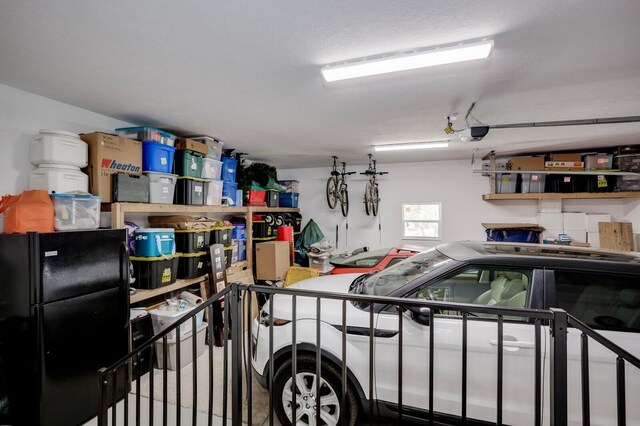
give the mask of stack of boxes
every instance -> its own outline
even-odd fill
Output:
[[[179,257],[176,253],[176,247],[175,243],[176,235],[174,229],[168,228],[139,228],[134,233],[134,256],[129,257],[133,266],[133,274],[136,281],[131,284],[132,287],[142,289],[152,289],[175,283],[178,273],[179,261]]]
[[[223,184],[221,179],[222,169],[222,165],[221,158],[223,143],[207,136],[192,137],[191,140],[206,144],[207,151],[202,161],[202,167],[201,178],[209,180],[208,188],[205,199],[205,205],[222,205],[222,199]]]
[[[233,263],[237,262],[237,247],[238,246],[234,246],[233,237],[234,226],[229,221],[217,221],[211,229],[211,244],[220,244],[224,247],[224,251],[226,263],[226,267],[229,268]],[[236,258],[233,257],[234,251],[234,247],[235,247]]]
[[[201,178],[203,162],[203,159],[208,152],[207,146],[200,142],[184,138],[180,138],[177,143],[178,150],[176,154],[174,166],[174,172],[178,175],[174,200],[175,204],[194,205],[204,205],[208,193],[210,180]]]
[[[234,259],[238,262],[245,261],[246,259],[246,225],[239,223],[234,223],[232,232],[233,244],[236,249],[237,254]]]

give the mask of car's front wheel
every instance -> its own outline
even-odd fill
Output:
[[[292,386],[292,361],[288,359],[277,371],[274,378],[274,402],[276,414],[282,425],[291,425],[293,410],[292,401],[295,388],[295,397],[296,425],[341,425],[341,416],[345,416],[346,425],[354,425],[358,412],[358,406],[356,398],[351,386],[347,385],[347,390],[344,408],[342,404],[341,389],[342,385],[340,375],[333,365],[323,361],[321,365],[321,377],[320,394],[316,395],[316,366],[315,357],[308,355],[300,355],[297,360],[297,373],[295,377],[295,386]],[[318,399],[320,404],[320,419],[317,419],[317,407]]]

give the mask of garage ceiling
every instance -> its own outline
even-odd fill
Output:
[[[257,160],[268,161],[282,168],[330,165],[330,155],[336,154],[353,164],[364,164],[373,144],[444,139],[445,115],[455,111],[464,113],[472,101],[479,102],[473,115],[488,124],[640,115],[640,2],[634,0],[604,2],[600,0],[474,1],[341,1],[287,0],[273,1],[153,0],[88,2],[81,0],[0,1],[0,83],[5,84],[129,122],[214,135]],[[449,149],[375,154],[380,162],[421,161],[469,157],[473,148],[521,151],[537,147],[569,148],[640,142],[640,123],[537,129],[494,130],[480,143],[453,142]],[[493,38],[496,44],[489,59],[327,84],[320,76],[321,65],[401,50],[447,44],[485,37]]]

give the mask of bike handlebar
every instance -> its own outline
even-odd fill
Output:
[[[351,175],[357,173],[355,172],[346,172],[341,174],[345,175]]]
[[[375,172],[368,170],[364,172],[359,173],[362,175],[366,175],[368,176],[375,175],[385,175],[389,173],[387,172]]]

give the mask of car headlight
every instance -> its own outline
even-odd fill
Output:
[[[262,310],[260,314],[260,324],[266,327],[270,326],[273,321],[273,326],[280,326],[285,325],[291,322],[290,320],[275,318],[271,321],[271,319],[270,315],[266,311]]]

